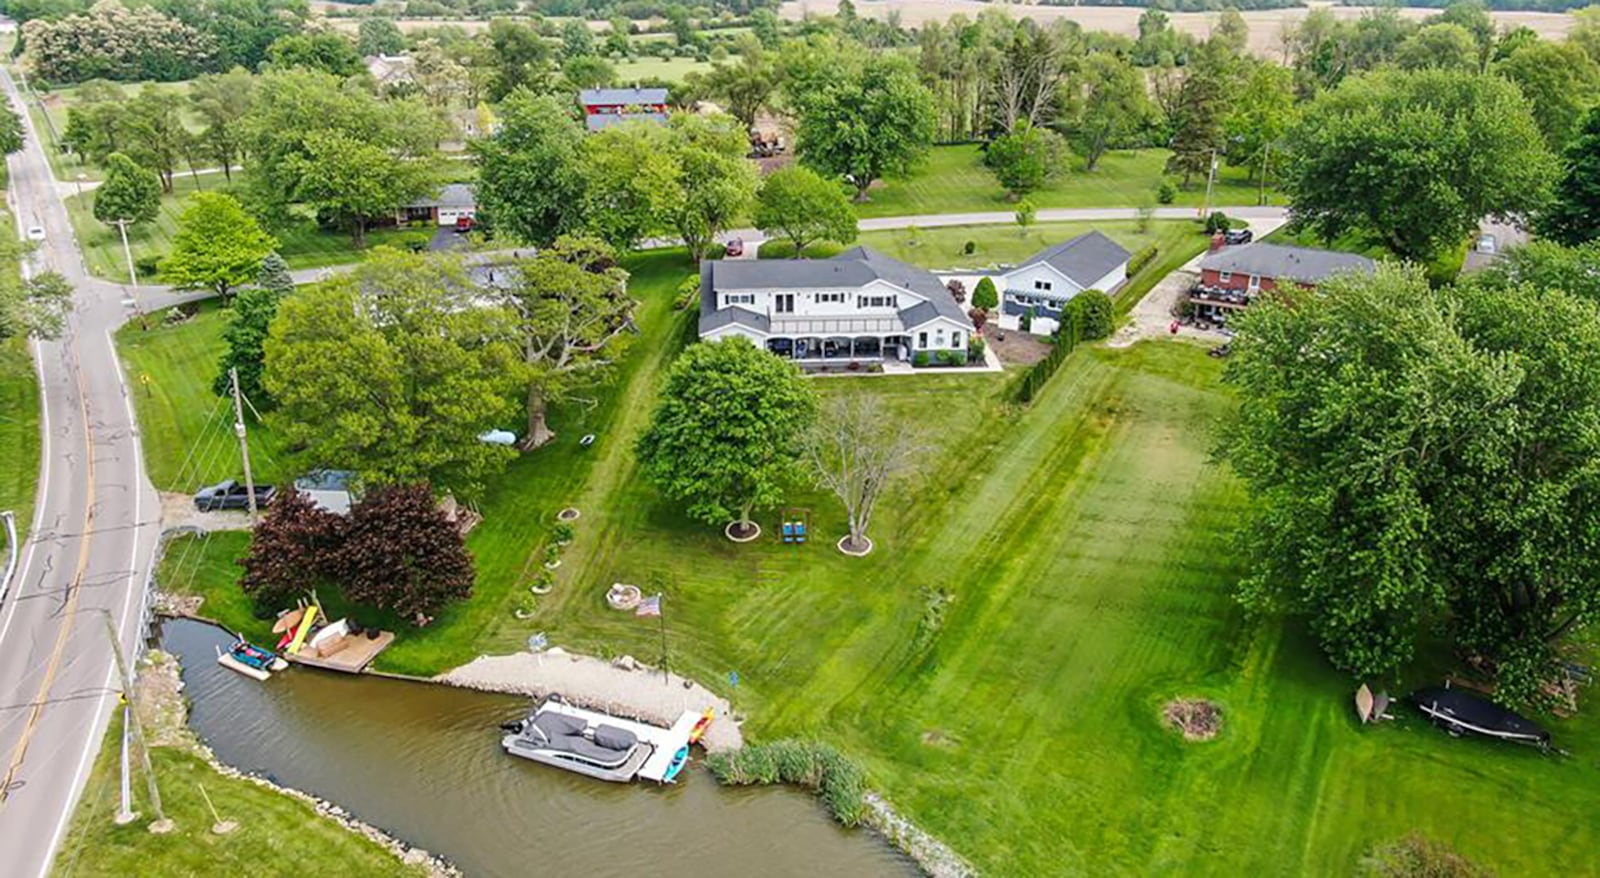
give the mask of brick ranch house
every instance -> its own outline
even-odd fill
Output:
[[[1256,242],[1234,246],[1215,246],[1199,263],[1200,278],[1190,292],[1190,301],[1198,319],[1225,324],[1229,313],[1245,308],[1263,291],[1270,291],[1287,284],[1313,288],[1336,274],[1347,272],[1370,273],[1375,269],[1375,261],[1365,256],[1337,251]]]

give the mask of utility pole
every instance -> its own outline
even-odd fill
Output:
[[[246,428],[243,418],[242,401],[236,368],[230,368],[229,373],[236,417],[235,431],[240,443],[242,464],[247,494],[248,507],[252,526],[258,523],[258,511],[248,448]]]
[[[127,227],[130,221],[125,219],[121,219],[113,221],[119,230],[129,275],[129,297],[133,301],[135,313],[142,318],[143,312],[139,302],[137,291],[137,279],[134,261],[131,255],[131,250],[127,233]]]
[[[1211,166],[1205,170],[1205,202],[1200,207],[1200,219],[1205,219],[1211,212],[1211,185],[1216,179],[1216,147],[1211,147]]]
[[[157,818],[150,826],[152,832],[163,833],[172,830],[173,824],[165,818],[159,790],[135,702],[135,689],[132,675],[123,653],[111,615],[108,611],[105,615],[106,627],[117,669],[122,681],[124,699],[129,703],[128,716],[131,720],[134,741],[140,754],[142,765],[147,782],[150,801]]]
[[[131,799],[129,757],[129,739],[131,732],[131,707],[128,703],[125,694],[120,756],[120,794],[119,807],[113,821],[118,825],[126,825],[138,817],[131,809]]]

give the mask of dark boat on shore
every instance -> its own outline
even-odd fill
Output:
[[[1549,746],[1550,734],[1539,725],[1516,713],[1468,691],[1447,687],[1426,687],[1413,692],[1407,697],[1419,710],[1452,736],[1471,734],[1545,747]]]

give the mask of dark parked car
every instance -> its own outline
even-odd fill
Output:
[[[247,487],[237,481],[230,479],[209,487],[203,488],[195,494],[195,505],[201,511],[210,511],[249,508]],[[256,486],[255,491],[256,504],[258,508],[268,507],[277,494],[274,486]]]
[[[1229,230],[1224,235],[1225,244],[1230,245],[1236,245],[1249,243],[1253,241],[1253,232],[1249,229],[1240,229],[1236,230]]]
[[[1231,341],[1213,348],[1208,352],[1211,357],[1218,358],[1227,358],[1231,353]]]

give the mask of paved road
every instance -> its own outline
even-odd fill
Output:
[[[10,198],[19,228],[44,226],[48,237],[25,270],[57,269],[76,286],[75,307],[64,338],[35,347],[42,387],[44,448],[36,514],[17,574],[0,606],[0,768],[5,778],[0,801],[0,851],[4,851],[4,875],[26,878],[47,874],[118,697],[106,618],[112,618],[125,649],[134,645],[146,576],[157,543],[159,502],[143,472],[134,417],[110,334],[125,318],[122,288],[86,276],[56,184],[27,113],[20,114],[28,133],[25,150],[9,158]],[[15,107],[23,106],[10,75],[0,69],[0,86]]]

